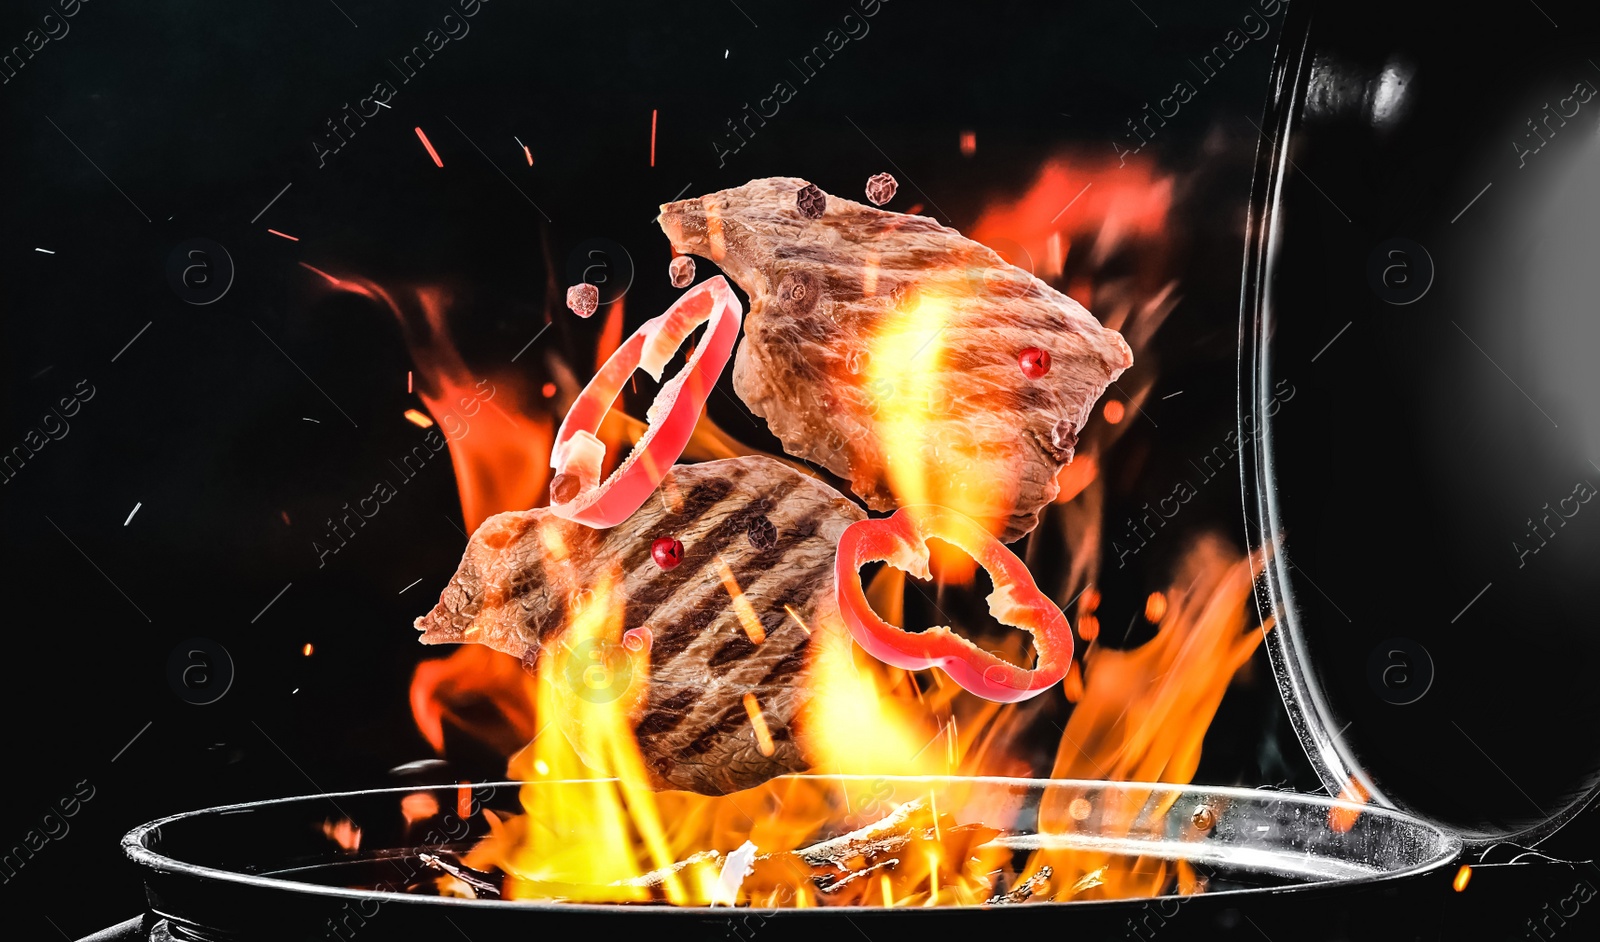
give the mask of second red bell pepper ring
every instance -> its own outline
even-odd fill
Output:
[[[976,521],[944,507],[921,505],[903,508],[887,518],[862,520],[850,525],[840,537],[835,566],[836,594],[840,610],[856,642],[871,655],[889,665],[915,671],[937,666],[965,690],[994,701],[1015,702],[1035,696],[1064,678],[1072,659],[1073,639],[1067,620],[1059,608],[1039,590],[1025,564]],[[1038,663],[1030,671],[982,650],[944,625],[917,633],[907,632],[886,622],[872,610],[863,591],[859,570],[866,562],[883,561],[922,579],[930,578],[928,538],[939,538],[962,549],[987,570],[996,589],[987,598],[991,614],[1000,622],[1032,633]]]
[[[559,517],[596,528],[616,526],[642,506],[686,447],[707,399],[733,349],[742,322],[742,306],[725,279],[718,275],[685,292],[666,312],[646,322],[617,349],[574,402],[556,435],[550,466],[557,472],[551,483],[551,511]],[[693,329],[710,321],[706,333],[681,370],[663,385],[646,414],[648,427],[632,451],[606,480],[600,479],[606,448],[595,433],[634,370],[642,368],[656,379]]]

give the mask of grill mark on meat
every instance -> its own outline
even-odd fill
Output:
[[[719,713],[715,721],[697,738],[685,746],[684,751],[692,755],[703,755],[708,752],[716,740],[741,726],[749,724],[749,717],[741,703],[727,708]]]
[[[693,522],[698,520],[712,507],[734,490],[744,475],[740,473],[727,479],[718,478],[695,484],[682,498],[681,509],[667,512],[653,529],[653,536],[666,536],[681,537],[681,531]],[[623,567],[625,571],[635,570],[653,562],[649,540],[641,540],[637,545],[630,548],[623,558]],[[668,576],[683,568],[681,564],[677,568],[663,573]]]
[[[760,680],[758,686],[765,687],[784,679],[801,670],[806,666],[808,655],[807,649],[802,647],[794,650],[773,664]]]
[[[706,663],[710,666],[717,667],[733,661],[741,660],[756,650],[757,646],[742,631],[735,634],[712,654]]]
[[[656,690],[651,691],[651,702],[644,715],[635,727],[636,736],[640,738],[653,737],[672,731],[684,720],[687,708],[699,699],[699,692],[691,688],[686,688],[656,702]]]
[[[555,518],[544,509],[492,517],[469,544],[463,563],[432,613],[417,622],[429,643],[475,641],[523,658],[524,666],[538,665],[540,643],[567,631],[576,614],[570,600],[612,577],[620,629],[647,626],[653,635],[647,669],[633,681],[647,685],[631,719],[653,785],[717,794],[747,788],[778,774],[805,770],[806,758],[786,730],[810,696],[806,681],[810,637],[788,619],[783,606],[791,606],[809,626],[838,620],[832,589],[832,549],[842,529],[864,515],[855,505],[821,483],[767,458],[742,458],[672,468],[661,493],[616,528],[594,530]],[[762,645],[751,643],[731,602],[718,562],[726,563],[768,633]],[[685,542],[685,560],[672,570],[661,570],[647,554],[651,540],[669,533]],[[761,756],[741,699],[747,692],[757,697],[774,738],[772,755]],[[764,518],[772,525],[773,546],[750,538],[751,524]],[[568,550],[558,561],[546,549],[549,527]],[[455,629],[467,611],[476,631],[464,638]]]
[[[652,656],[657,664],[668,664],[680,655],[703,634],[708,625],[718,617],[720,613],[702,605],[690,608],[690,613],[681,621],[668,622],[660,631],[652,630],[655,636],[652,648]]]

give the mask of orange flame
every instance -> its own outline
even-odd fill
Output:
[[[608,579],[529,673],[519,663],[475,644],[418,667],[410,694],[419,731],[441,753],[455,729],[509,754],[508,773],[523,782],[524,815],[500,821],[465,861],[471,868],[504,871],[508,898],[770,906],[983,904],[996,889],[994,875],[1004,871],[1037,899],[1097,899],[1204,890],[1204,880],[1183,862],[1130,861],[1081,850],[1038,850],[1013,874],[1010,851],[987,841],[979,821],[954,819],[950,790],[895,804],[874,775],[1036,775],[1018,738],[1038,722],[1042,703],[1003,705],[971,698],[936,670],[911,674],[864,656],[837,624],[807,625],[792,608],[787,613],[811,635],[810,698],[791,731],[815,770],[841,779],[777,779],[734,795],[712,796],[650,790],[631,724],[645,684],[618,698],[581,696],[570,660],[588,642],[617,643],[626,627]],[[1062,687],[1073,708],[1050,772],[1052,777],[1183,783],[1193,779],[1204,737],[1226,689],[1261,639],[1249,622],[1249,595],[1261,561],[1237,558],[1215,537],[1194,546],[1164,590],[1145,598],[1142,611],[1158,632],[1147,644],[1127,652],[1100,646],[1096,578],[1109,449],[1129,426],[1112,422],[1083,431],[1077,460],[1062,471],[1056,508],[1067,536],[1067,572],[1049,574],[1062,600],[1078,589],[1075,619],[1084,648]],[[972,231],[978,241],[1017,247],[1043,265],[1041,277],[1066,280],[1071,292],[1126,335],[1146,373],[1123,378],[1123,402],[1138,407],[1154,381],[1144,347],[1175,303],[1174,289],[1145,274],[1110,282],[1098,277],[1097,266],[1131,239],[1162,241],[1174,183],[1147,164],[1062,159],[1049,161],[1024,195],[985,211]],[[563,365],[528,410],[512,394],[483,404],[503,425],[476,422],[450,446],[469,528],[493,512],[537,506],[544,494],[553,419],[581,383]],[[335,286],[380,299],[399,317],[421,374],[424,404],[447,433],[451,411],[478,386],[444,336],[442,292],[419,288],[397,296],[363,280],[318,273]],[[876,376],[904,353],[937,362],[940,298],[932,291],[909,307],[904,329],[887,331],[867,365],[868,377],[915,385],[915,376]],[[853,857],[820,885],[795,851],[848,827],[862,840],[899,840],[894,860]],[[913,389],[878,417],[879,435],[914,439],[937,390]],[[1040,810],[1042,826],[1066,830],[1096,814],[1111,831],[1132,826],[1080,796]],[[867,587],[874,609],[894,624],[904,623],[905,573],[884,568]],[[702,417],[685,461],[756,453]],[[896,494],[955,501],[951,484],[908,463],[891,473]],[[749,735],[765,753],[774,736],[760,702],[750,693],[741,699]],[[619,457],[645,425],[614,412],[600,433]],[[595,361],[602,362],[622,339],[622,304],[608,308]],[[725,589],[754,642],[761,615],[724,570]],[[971,560],[961,554],[933,566],[944,581],[960,581]],[[729,856],[748,840],[759,852],[742,881]],[[649,649],[626,654],[633,672],[647,674]],[[1054,557],[1041,532],[1029,541],[1029,556]]]

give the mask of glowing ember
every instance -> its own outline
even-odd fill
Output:
[[[270,233],[291,241],[300,241],[298,237],[292,236],[274,229],[269,228],[267,231]]]
[[[1144,611],[1145,620],[1157,625],[1166,613],[1168,605],[1165,593],[1158,591],[1150,594],[1147,599]]]
[[[1120,401],[1113,399],[1105,401],[1103,410],[1103,414],[1107,422],[1114,425],[1120,423],[1124,417],[1125,413],[1125,407]]]
[[[744,631],[753,644],[762,644],[766,638],[766,633],[753,607],[739,586],[730,567],[719,556],[717,563],[722,581],[730,597],[732,605]]]
[[[414,129],[416,134],[420,140],[437,167],[443,168],[443,163],[437,152],[422,129],[419,126]]]
[[[1472,868],[1467,865],[1462,865],[1458,870],[1453,879],[1452,883],[1453,889],[1457,892],[1464,892],[1470,882],[1472,874]]]
[[[342,818],[336,822],[329,820],[325,821],[322,826],[322,833],[345,851],[352,852],[359,850],[361,839],[361,829],[354,825],[348,818]]]
[[[430,792],[414,792],[403,797],[401,803],[401,812],[408,824],[413,824],[437,816],[439,812],[439,806],[437,800]]]
[[[1349,832],[1354,826],[1360,815],[1360,810],[1341,807],[1329,808],[1328,822],[1331,829],[1341,833]],[[1345,801],[1363,803],[1370,799],[1370,794],[1360,781],[1352,777],[1336,797]]]
[[[975,132],[969,130],[960,132],[959,144],[959,148],[962,155],[969,157],[975,153],[977,145]]]
[[[415,409],[406,409],[403,416],[409,421],[422,428],[431,428],[435,423],[427,414]]]
[[[750,719],[758,744],[759,751],[765,756],[771,756],[774,752],[773,740],[768,726],[755,695],[747,692],[742,699],[743,705]]]
[[[811,631],[799,614],[795,612],[793,608],[786,604],[783,606],[789,617],[809,636]]]
[[[309,642],[304,645],[302,650],[303,656],[311,656],[313,652],[313,645]]]

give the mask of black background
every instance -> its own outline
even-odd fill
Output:
[[[487,3],[409,83],[391,65],[456,8],[445,0],[194,3],[92,0],[0,90],[3,111],[4,435],[8,450],[83,378],[96,389],[61,441],[52,441],[3,487],[7,790],[1,846],[11,846],[81,780],[95,795],[0,893],[0,905],[32,937],[79,936],[140,910],[138,880],[115,843],[130,826],[171,812],[255,798],[393,784],[392,766],[434,755],[412,724],[406,689],[422,649],[409,626],[455,567],[464,539],[455,482],[445,461],[433,462],[323,567],[313,546],[342,502],[361,498],[422,435],[405,419],[408,354],[390,314],[358,297],[331,294],[305,267],[449,287],[460,344],[473,368],[500,370],[549,321],[553,326],[518,367],[529,390],[549,379],[544,348],[590,363],[598,323],[576,322],[548,298],[575,245],[598,236],[623,244],[639,272],[627,302],[630,327],[669,304],[668,246],[651,221],[658,203],[775,174],[797,174],[846,195],[893,159],[906,204],[963,228],[989,203],[1020,194],[1044,159],[1064,151],[1110,157],[1128,119],[1193,71],[1186,64],[1257,8],[1245,3],[882,4],[864,35],[804,84],[791,65],[855,6],[719,0],[692,5]],[[1159,370],[1149,425],[1135,423],[1121,447],[1141,457],[1113,487],[1110,520],[1171,489],[1171,468],[1233,428],[1239,263],[1251,169],[1272,47],[1252,42],[1146,149],[1179,176],[1169,265],[1184,298],[1140,370]],[[1213,724],[1198,781],[1315,788],[1258,653]],[[1242,548],[1238,486],[1219,478],[1169,534],[1104,584],[1103,624],[1128,625],[1196,532],[1219,529]],[[196,236],[221,242],[238,268],[230,293],[208,307],[183,303],[164,274],[173,247]],[[237,667],[231,690],[210,706],[184,704],[168,682],[168,655],[195,635],[219,641]],[[798,93],[749,143],[717,166],[724,123],[782,78]],[[382,79],[399,93],[321,167],[310,143]],[[21,0],[0,13],[0,46],[16,43],[53,8],[43,0]],[[776,446],[726,398],[713,398],[712,416],[752,445]],[[453,775],[493,777],[500,761],[452,742]],[[412,130],[421,125],[445,163],[436,168]],[[978,152],[963,157],[956,144],[963,129],[977,132]],[[649,166],[650,111],[659,110],[655,165]]]

